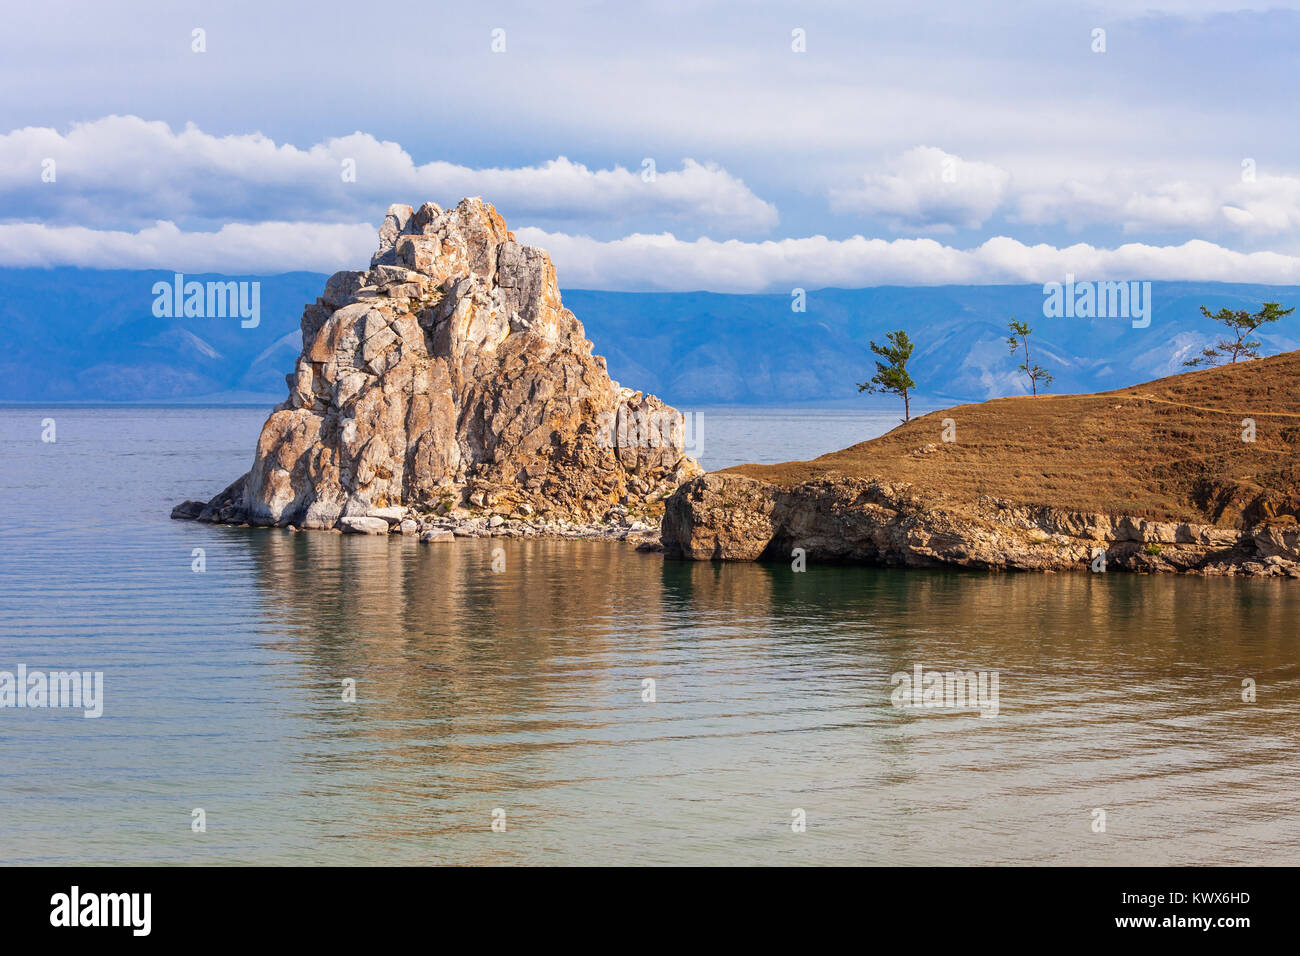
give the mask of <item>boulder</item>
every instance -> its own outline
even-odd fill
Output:
[[[389,533],[389,524],[384,518],[364,516],[355,516],[340,518],[339,526],[346,532],[363,534],[384,535]]]
[[[172,519],[192,520],[197,519],[206,506],[206,502],[191,500],[187,500],[182,502],[173,508],[170,515]]]

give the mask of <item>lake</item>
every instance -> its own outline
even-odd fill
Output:
[[[179,500],[213,495],[248,467],[265,408],[0,407],[0,669],[102,671],[103,717],[54,708],[0,710],[0,853],[8,863],[563,864],[1058,864],[1297,863],[1300,852],[1293,782],[1300,774],[1300,589],[1298,582],[1074,574],[1026,575],[671,562],[618,543],[481,539],[431,546],[407,539],[217,527],[168,520]],[[897,417],[842,409],[701,409],[705,466],[810,457],[892,428]],[[999,711],[894,706],[896,676],[926,670],[996,673]],[[492,571],[493,548],[504,549],[505,571]],[[1243,681],[1254,681],[1254,702],[1243,701]],[[40,440],[49,417],[58,440]]]

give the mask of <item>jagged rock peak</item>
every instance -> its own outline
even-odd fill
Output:
[[[683,451],[683,418],[674,408],[612,381],[575,315],[563,307],[553,265],[544,250],[519,244],[494,207],[469,197],[447,211],[432,203],[390,206],[379,230],[379,246],[367,270],[337,272],[302,316],[302,351],[288,380],[289,394],[264,424],[250,471],[202,509],[201,520],[328,528],[363,517],[456,511],[550,516],[565,520],[594,520],[613,510],[654,515],[672,489],[701,470]]]

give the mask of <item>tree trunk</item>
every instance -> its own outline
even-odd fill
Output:
[[[905,422],[910,421],[910,405],[909,396],[907,390],[904,390],[903,395],[905,406]]]

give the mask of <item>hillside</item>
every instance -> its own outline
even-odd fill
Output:
[[[261,320],[255,328],[243,328],[238,318],[161,318],[153,316],[155,282],[173,282],[172,271],[57,269],[0,269],[0,314],[7,340],[0,358],[0,402],[180,402],[205,400],[273,405],[282,395],[285,374],[300,346],[299,324],[303,303],[317,296],[325,277],[300,271],[266,278],[191,274],[185,278],[198,281],[259,280]]]
[[[729,471],[787,488],[815,478],[880,477],[933,489],[958,502],[973,502],[985,495],[1022,505],[1232,526],[1282,515],[1296,515],[1300,505],[1300,385],[1300,350],[1259,360],[1180,374],[1136,386],[1096,394],[1001,398],[980,404],[962,405],[916,418],[881,437],[810,461],[767,466],[743,465]],[[1256,441],[1242,441],[1244,418],[1256,422]],[[942,441],[943,420],[954,421],[956,442]]]

